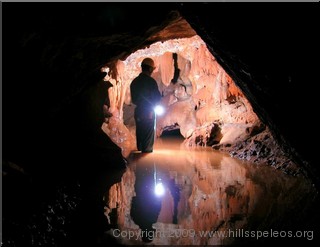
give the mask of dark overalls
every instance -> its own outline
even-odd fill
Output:
[[[132,102],[136,105],[134,116],[135,121],[136,125],[136,132],[137,150],[144,152],[152,152],[153,150],[155,130],[155,119],[154,106],[161,100],[161,95],[158,89],[157,83],[152,77],[142,73],[137,77],[133,80],[130,86]]]

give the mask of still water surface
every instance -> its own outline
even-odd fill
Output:
[[[269,238],[275,238],[290,237],[289,233],[307,241],[314,239],[314,233],[301,224],[304,220],[304,214],[312,200],[313,190],[312,186],[302,178],[291,177],[268,166],[251,164],[239,161],[208,147],[198,147],[186,148],[181,138],[166,137],[157,139],[153,153],[146,154],[136,153],[131,154],[129,160],[129,167],[123,175],[120,183],[113,185],[108,193],[107,205],[105,213],[113,227],[107,234],[121,244],[182,245],[226,245],[238,242],[252,242]]]

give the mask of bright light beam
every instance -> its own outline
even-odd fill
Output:
[[[162,182],[160,182],[156,184],[154,193],[156,194],[154,195],[161,197],[159,196],[163,196],[165,192],[164,186],[163,186]]]
[[[158,106],[155,106],[154,111],[156,114],[160,116],[161,115],[164,113],[164,107],[160,105],[156,105]]]

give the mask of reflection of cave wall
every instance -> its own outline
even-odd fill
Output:
[[[152,165],[156,160],[157,171],[163,182],[172,180],[179,189],[179,199],[177,205],[177,221],[173,223],[173,200],[172,191],[167,190],[162,200],[161,207],[157,220],[152,226],[159,232],[166,233],[184,234],[184,237],[164,237],[164,235],[159,235],[151,242],[156,245],[209,245],[232,244],[236,237],[226,237],[212,236],[200,237],[199,234],[192,236],[188,231],[199,233],[199,231],[230,231],[257,229],[268,229],[272,226],[273,230],[286,226],[274,225],[275,218],[280,222],[288,220],[293,222],[303,219],[303,209],[289,206],[300,202],[302,207],[307,207],[309,199],[302,198],[313,192],[313,188],[302,179],[294,179],[278,171],[276,176],[270,176],[272,171],[264,166],[255,166],[237,162],[236,160],[220,153],[198,152],[180,149],[175,151],[174,159],[171,155],[156,154],[152,157],[148,156],[141,157],[138,163],[132,162],[132,167],[123,174],[121,182],[114,185],[110,190],[106,199],[107,206],[105,213],[112,227],[108,232],[111,236],[115,228],[125,232],[131,231],[137,234],[134,239],[126,237],[116,239],[123,244],[141,244],[141,238],[136,239],[139,231],[139,226],[134,222],[130,213],[133,199],[137,195],[134,186],[137,181],[137,168],[152,169]],[[118,217],[111,218],[114,211]],[[147,212],[141,212],[147,218]],[[145,201],[149,199],[145,194]],[[294,226],[290,224],[291,231]],[[153,178],[153,173],[148,174]],[[297,213],[302,214],[297,217]]]

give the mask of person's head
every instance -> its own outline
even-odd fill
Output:
[[[145,58],[141,63],[141,67],[143,72],[146,72],[151,74],[155,68],[155,66],[154,61],[150,58]]]

